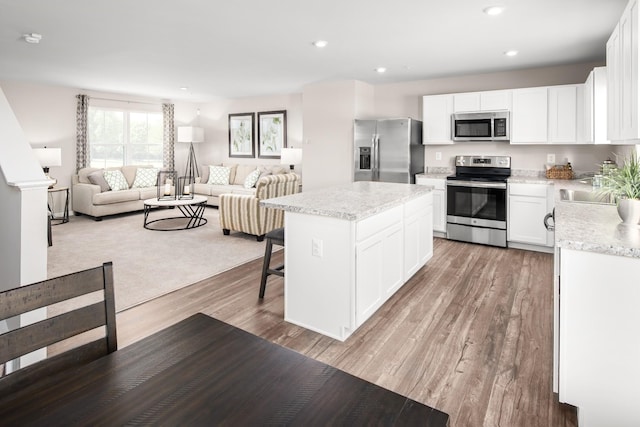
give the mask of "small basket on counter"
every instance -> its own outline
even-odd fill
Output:
[[[565,165],[556,165],[552,166],[546,170],[546,178],[551,179],[561,179],[570,180],[574,178],[574,174],[570,162]]]

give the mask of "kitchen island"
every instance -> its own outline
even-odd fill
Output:
[[[373,182],[356,182],[349,184],[295,194],[261,201],[262,206],[285,210],[285,241],[284,316],[287,321],[342,341],[346,339],[425,264],[433,255],[432,200],[431,186]]]
[[[640,339],[637,332],[640,323],[640,225],[622,224],[614,205],[556,201],[555,213],[556,269],[555,276],[554,329],[554,387],[561,401],[578,407],[579,425],[592,426],[606,425],[625,426],[639,426],[640,422],[638,383],[640,383]]]

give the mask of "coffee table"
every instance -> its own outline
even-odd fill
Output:
[[[207,223],[207,219],[203,217],[207,198],[203,196],[196,195],[191,199],[159,200],[155,198],[144,200],[144,228],[159,231],[170,231],[190,229],[199,227]],[[183,216],[176,216],[149,220],[149,213],[156,208],[173,208],[177,207]],[[149,225],[169,220],[178,220],[180,219],[186,219],[186,225],[174,227],[161,228]]]

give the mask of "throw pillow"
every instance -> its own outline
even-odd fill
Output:
[[[97,170],[87,175],[87,178],[91,184],[98,185],[100,186],[102,192],[110,191],[111,189],[104,177],[104,170]]]
[[[157,181],[158,169],[156,168],[138,168],[136,172],[135,179],[133,183],[131,188],[141,188],[152,187],[156,186]]]
[[[106,181],[109,185],[112,191],[116,191],[125,190],[129,189],[129,187],[125,177],[120,170],[108,170],[104,172],[104,177]]]
[[[267,176],[272,174],[271,170],[266,169],[264,168],[260,168],[260,174],[258,179],[263,178],[261,177]]]
[[[247,176],[244,182],[244,188],[249,189],[254,187],[260,176],[260,170],[256,169]]]
[[[209,179],[207,184],[228,185],[229,181],[230,170],[228,167],[220,166],[209,166]]]

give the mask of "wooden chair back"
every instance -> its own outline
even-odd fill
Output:
[[[11,330],[0,335],[0,365],[36,350],[40,349],[103,326],[104,336],[17,370],[0,378],[0,395],[17,391],[32,382],[71,367],[87,363],[117,350],[115,307],[112,263],[108,262],[101,266],[5,291],[0,293],[0,321],[77,297],[98,291],[104,291],[99,301],[79,308],[71,309],[59,315],[25,326]]]

